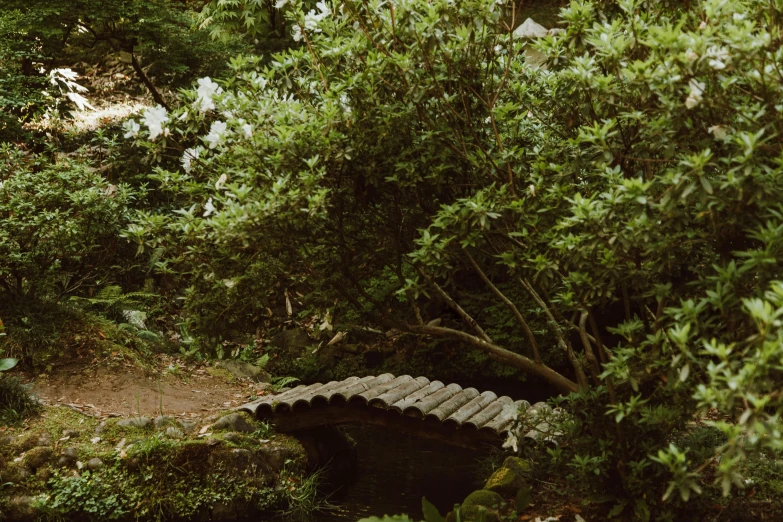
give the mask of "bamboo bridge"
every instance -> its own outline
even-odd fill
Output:
[[[512,425],[514,416],[520,409],[534,416],[550,408],[544,403],[531,404],[523,400],[516,401],[506,396],[499,397],[491,391],[480,392],[474,388],[463,388],[456,384],[445,384],[439,381],[431,381],[425,377],[397,376],[383,374],[378,376],[350,377],[342,381],[301,385],[277,395],[267,395],[237,408],[275,425],[278,431],[284,433],[301,432],[324,426],[347,424],[372,425],[404,432],[423,438],[434,439],[457,446],[470,447],[501,444]],[[546,437],[545,430],[538,429],[530,432],[524,437],[536,439]]]

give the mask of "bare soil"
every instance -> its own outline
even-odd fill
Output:
[[[52,373],[38,376],[28,376],[34,391],[44,403],[65,405],[88,415],[104,418],[111,416],[162,415],[200,417],[248,402],[253,396],[264,392],[257,390],[258,384],[234,379],[227,374],[202,365],[188,365],[177,359],[169,356],[157,356],[154,366],[148,369],[141,369],[129,363],[115,364],[87,365],[76,363],[54,369]]]

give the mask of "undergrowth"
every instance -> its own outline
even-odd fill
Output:
[[[117,323],[97,314],[82,310],[68,304],[28,301],[29,302],[0,303],[0,315],[4,322],[7,335],[0,338],[0,352],[20,359],[37,370],[51,371],[52,367],[62,360],[70,362],[79,359],[89,360],[109,356],[121,356],[142,367],[149,365],[149,354],[161,343],[138,335],[135,330],[121,328]]]
[[[15,377],[3,376],[0,379],[0,425],[6,425],[18,422],[37,413],[40,409],[40,405],[36,399],[30,394],[28,387],[23,384],[21,380]]]

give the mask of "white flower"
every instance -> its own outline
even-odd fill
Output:
[[[517,435],[509,430],[509,432],[506,440],[501,447],[505,449],[510,448],[516,453],[518,452],[518,443],[519,443]]]
[[[345,113],[350,114],[352,111],[352,109],[349,102],[350,101],[348,95],[345,93],[341,93],[340,96],[340,103]]]
[[[729,52],[725,48],[717,46],[710,46],[704,55],[709,59],[708,64],[713,68],[717,70],[721,70],[725,68],[727,63],[729,63],[731,58]]]
[[[228,289],[233,288],[237,284],[236,280],[232,279],[226,279],[222,280],[222,282]]]
[[[198,159],[202,150],[202,147],[197,147],[193,148],[190,148],[184,151],[184,153],[181,162],[184,170],[189,173],[192,168],[192,161]]]
[[[286,5],[287,5],[289,0],[279,0],[275,3],[274,7],[277,9],[281,9]]]
[[[205,138],[209,145],[209,149],[213,149],[225,141],[227,127],[226,123],[221,121],[216,121],[212,123],[209,134]]]
[[[140,130],[140,125],[136,121],[131,119],[123,123],[123,129],[126,131],[123,137],[127,139],[130,138],[137,138]]]
[[[318,16],[319,21],[320,20],[332,14],[331,8],[327,5],[325,1],[321,0],[316,5],[320,12]]]
[[[320,22],[332,14],[330,7],[322,0],[315,5],[318,11],[314,10],[309,11],[305,16],[304,21],[304,26],[305,30],[316,33],[322,32],[318,25]],[[298,25],[293,28],[293,36],[296,41],[302,38],[301,29]]]
[[[242,125],[242,130],[246,138],[249,139],[252,137],[252,126],[249,124],[246,124]]]
[[[164,126],[168,121],[168,115],[166,109],[159,105],[156,108],[147,108],[143,114],[143,121],[149,132],[149,140],[155,140],[159,135],[163,134],[167,135],[164,130]]]
[[[216,190],[220,190],[227,180],[227,174],[223,173],[216,182],[215,184],[215,188]]]
[[[697,106],[702,100],[702,96],[705,86],[705,84],[692,79],[689,83],[690,91],[689,96],[685,99],[685,104],[688,109],[691,109]]]
[[[320,32],[320,29],[318,27],[319,19],[317,14],[312,10],[305,15],[304,22],[304,27],[307,31],[314,32]]]
[[[724,140],[727,136],[728,132],[725,126],[718,125],[714,125],[709,128],[708,131],[711,134],[718,140]]]
[[[216,95],[222,93],[222,88],[208,77],[204,77],[197,81],[198,86],[197,91],[197,98],[194,104],[198,109],[202,113],[215,109],[215,104],[213,98]]]
[[[292,38],[297,42],[301,41],[302,37],[301,27],[297,24],[296,23],[293,27],[292,32]]]
[[[266,78],[261,76],[257,76],[257,72],[256,74],[253,78],[252,81],[259,89],[263,90],[266,86],[268,82]]]
[[[205,210],[203,214],[203,217],[207,217],[211,215],[216,210],[213,204],[213,199],[210,197],[204,206]]]

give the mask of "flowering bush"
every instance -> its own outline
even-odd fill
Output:
[[[236,76],[218,88],[206,78],[165,121],[178,129],[167,134],[156,127],[137,141],[159,155],[179,148],[182,171],[156,170],[151,179],[172,197],[173,212],[144,215],[127,233],[142,249],[160,249],[165,266],[190,284],[185,301],[213,327],[249,326],[265,314],[270,287],[301,288],[310,306],[331,307],[404,332],[454,341],[483,351],[560,391],[566,415],[557,420],[563,443],[552,456],[582,489],[613,494],[619,507],[641,519],[672,516],[666,503],[687,501],[702,490],[708,469],[726,494],[741,483],[742,464],[755,453],[780,451],[781,292],[778,280],[783,232],[779,127],[781,96],[780,7],[756,0],[705,0],[681,6],[632,0],[609,2],[575,1],[561,11],[563,30],[514,34],[519,19],[514,6],[487,0],[365,3],[346,0],[310,8],[294,1],[286,5],[292,30],[303,46],[274,57],[267,67],[248,57],[232,61]],[[701,461],[692,461],[682,443],[693,428],[688,422],[711,407],[720,411],[717,427],[727,442]]]

